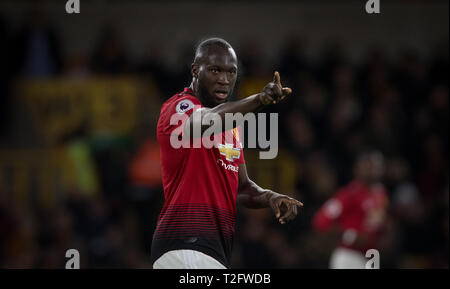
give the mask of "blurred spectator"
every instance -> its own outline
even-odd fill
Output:
[[[337,68],[341,66],[346,64],[347,62],[346,56],[342,47],[340,43],[336,40],[329,40],[325,46],[322,52],[321,63],[319,64],[317,73],[320,81],[323,83],[327,90],[331,90],[333,86],[333,76]]]
[[[448,163],[446,163],[449,154],[444,152],[444,148],[442,140],[436,135],[432,135],[426,139],[424,144],[423,151],[422,169],[419,173],[417,182],[423,197],[426,201],[432,201],[438,194],[439,190],[443,187],[448,176]]]
[[[137,138],[138,147],[136,151],[132,156],[128,164],[128,175],[130,187],[128,197],[136,213],[140,239],[140,245],[143,250],[150,252],[155,226],[160,209],[163,204],[163,195],[160,156],[160,151],[159,146],[152,132],[155,130],[143,125],[139,130]]]
[[[180,48],[180,55],[178,59],[177,64],[173,69],[170,74],[169,79],[170,83],[167,91],[163,98],[167,99],[177,92],[174,91],[174,87],[185,87],[188,82],[192,77],[191,70],[191,65],[194,60],[192,56],[195,53],[192,50],[195,45],[191,43],[184,43]]]
[[[128,57],[124,48],[118,30],[113,26],[107,26],[102,29],[97,43],[92,54],[90,62],[91,69],[94,73],[101,74],[118,75],[129,71]]]
[[[89,68],[88,60],[86,56],[82,54],[72,54],[67,57],[65,62],[64,69],[64,74],[66,77],[73,78],[85,79],[91,76],[91,72]]]
[[[27,77],[42,77],[56,75],[60,73],[62,68],[62,55],[60,42],[53,26],[49,23],[46,15],[39,5],[34,5],[33,8],[27,11],[25,22],[22,27],[17,36],[13,46],[14,58],[13,68],[15,72]]]
[[[251,78],[255,77],[256,78],[264,77],[268,75],[270,76],[271,72],[268,70],[267,63],[263,62],[266,61],[261,48],[261,43],[251,37],[247,37],[242,43],[239,47],[238,52],[239,53],[238,57],[240,64],[240,68],[242,75],[244,79]]]
[[[315,138],[314,131],[311,126],[305,115],[297,111],[291,111],[287,117],[285,124],[288,130],[290,149],[300,157],[305,157],[312,149],[315,144]]]
[[[311,69],[310,65],[307,59],[304,54],[304,40],[300,38],[293,34],[286,42],[282,48],[281,53],[279,68],[278,68],[280,73],[283,77],[283,84],[288,87],[292,87],[292,85],[295,82],[293,78],[298,74],[307,71]]]
[[[10,90],[11,75],[10,74],[10,60],[8,56],[10,52],[10,46],[9,42],[10,42],[9,28],[7,24],[4,20],[2,15],[0,13],[0,139],[2,139],[4,135],[6,135],[9,128],[10,122],[11,101]]]
[[[156,44],[152,44],[145,52],[142,63],[138,67],[138,73],[144,77],[149,77],[153,79],[156,83],[159,89],[162,93],[164,97],[168,98],[171,94],[175,93],[171,89],[176,86],[172,82],[171,76],[167,69],[162,61],[161,48]],[[190,68],[190,64],[186,67]],[[186,69],[182,70],[185,71]]]
[[[92,152],[86,132],[86,126],[82,125],[72,133],[63,139],[63,146],[72,169],[72,173],[74,177],[74,189],[91,198],[97,195],[100,189],[99,186],[98,174],[96,166],[93,159]]]

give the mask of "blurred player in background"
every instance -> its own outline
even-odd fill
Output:
[[[354,166],[355,179],[348,184],[337,191],[335,195],[324,204],[315,215],[313,219],[313,227],[320,232],[326,232],[336,236],[340,239],[338,246],[334,250],[331,256],[329,266],[333,269],[364,269],[365,265],[368,260],[365,256],[367,250],[377,248],[377,238],[383,228],[387,209],[388,202],[387,193],[381,181],[384,173],[384,160],[381,153],[374,151],[369,151],[359,155]]]
[[[279,75],[276,71],[273,82],[268,83],[261,92],[238,101],[229,101],[237,78],[238,61],[234,49],[225,40],[218,38],[211,38],[200,43],[196,50],[194,62],[191,66],[192,82],[189,87],[176,94],[163,104],[157,127],[157,136],[161,151],[162,176],[165,199],[165,203],[158,220],[152,243],[152,260],[154,269],[224,269],[230,266],[230,259],[234,232],[237,198],[245,207],[256,208],[270,207],[282,225],[297,216],[297,206],[302,206],[301,202],[284,195],[261,188],[248,178],[238,128],[222,128],[219,140],[211,149],[202,145],[200,148],[174,148],[171,142],[171,135],[180,138],[195,126],[200,127],[203,132],[211,126],[202,123],[203,118],[213,115],[219,116],[224,124],[225,113],[243,113],[254,112],[270,104],[275,104],[291,93],[291,88],[282,88]],[[180,124],[174,125],[171,121],[171,117],[176,114],[186,116]],[[198,108],[199,118],[194,117]]]

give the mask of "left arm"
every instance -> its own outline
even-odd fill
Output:
[[[284,224],[294,219],[297,214],[297,206],[304,206],[301,202],[288,196],[264,189],[257,185],[256,183],[249,179],[247,172],[245,163],[239,166],[239,178],[238,197],[238,202],[248,208],[265,208],[270,207],[281,224]]]

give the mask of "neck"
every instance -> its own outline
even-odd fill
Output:
[[[195,88],[194,81],[193,79],[189,87],[193,92],[196,97],[197,97],[197,92]]]
[[[192,81],[189,87],[192,91],[195,97],[200,100],[200,102],[204,105],[206,105],[202,98],[201,98],[199,93],[198,90],[198,86],[195,80],[196,79],[192,79]]]
[[[359,176],[355,178],[357,179],[356,180],[360,182],[361,183],[366,184],[364,185],[370,186],[371,183],[370,180],[367,179]]]

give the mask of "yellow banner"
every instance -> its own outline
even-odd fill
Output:
[[[18,85],[18,93],[25,101],[38,131],[42,136],[49,140],[56,140],[81,127],[85,128],[88,132],[96,134],[127,134],[136,124],[139,90],[139,82],[133,79],[114,79],[108,78],[104,79],[82,80],[59,79],[23,80]]]

